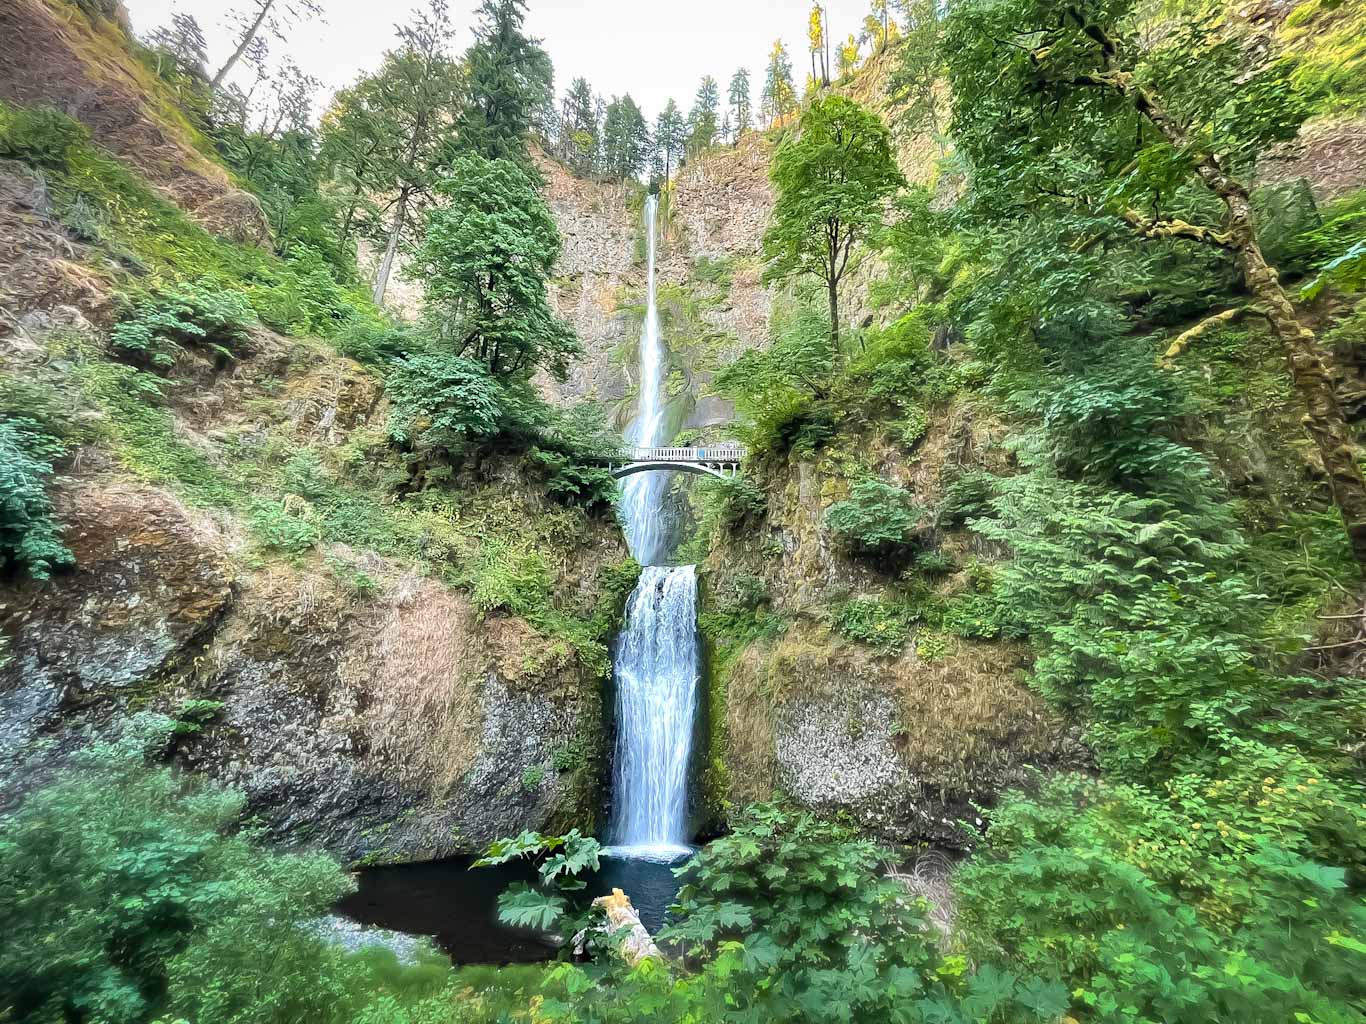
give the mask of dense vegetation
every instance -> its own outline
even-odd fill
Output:
[[[862,37],[889,73],[890,125],[837,91],[853,75],[859,40],[835,53],[819,9],[810,22],[811,80],[800,102],[782,42],[771,54],[758,113],[778,137],[766,270],[777,291],[770,343],[718,371],[715,386],[740,408],[753,458],[748,477],[699,489],[699,550],[756,536],[785,471],[804,461],[840,485],[819,526],[833,550],[878,587],[825,609],[841,640],[887,657],[913,643],[928,663],[954,638],[1027,644],[1030,687],[1083,731],[1094,771],[1059,774],[1001,798],[953,879],[955,914],[943,933],[889,867],[900,858],[842,825],[778,806],[728,809],[728,831],[688,864],[660,959],[622,963],[613,936],[590,932],[593,960],[519,972],[454,973],[431,956],[405,968],[387,954],[345,954],[312,924],[349,884],[327,858],[269,852],[241,822],[242,799],[170,769],[177,723],[142,717],[0,818],[0,1008],[17,1021],[342,1021],[407,1024],[481,1020],[1351,1022],[1366,1012],[1362,753],[1366,700],[1353,640],[1331,630],[1359,614],[1366,500],[1354,412],[1338,397],[1362,365],[1366,195],[1294,217],[1290,189],[1253,188],[1258,160],[1314,116],[1361,108],[1366,82],[1351,5],[1300,4],[1274,39],[1207,0],[1148,6],[1125,0],[959,0],[874,5]],[[268,131],[248,129],[244,100],[209,79],[194,26],[181,20],[144,52],[214,151],[264,203],[272,251],[209,236],[58,112],[0,107],[0,157],[42,171],[57,218],[114,268],[121,294],[108,337],[57,333],[48,341],[54,373],[0,380],[0,570],[40,580],[70,564],[47,489],[74,444],[99,444],[132,473],[248,523],[260,557],[303,559],[333,539],[406,560],[469,592],[478,610],[520,614],[604,672],[610,608],[586,616],[555,604],[545,555],[613,502],[613,481],[592,461],[614,438],[598,409],[551,410],[534,392],[532,372],[563,373],[578,344],[546,300],[560,242],[529,159],[532,134],[582,174],[659,175],[752,127],[749,77],[736,73],[721,118],[719,83],[707,77],[687,118],[670,102],[651,131],[629,96],[600,105],[580,79],[555,113],[548,59],[521,30],[521,0],[486,0],[474,45],[457,59],[443,2],[417,15],[378,73],[339,95],[314,130],[304,94],[275,90]],[[300,338],[295,362],[344,353],[382,382],[391,411],[385,424],[334,453],[294,449],[284,434],[213,460],[178,434],[171,404],[177,371],[228,366],[258,344],[260,325]],[[530,859],[541,881],[504,895],[505,917],[568,937],[598,921],[581,901],[598,845],[575,833],[503,840],[486,860]],[[788,629],[754,576],[701,622],[723,661]],[[991,458],[942,460],[927,502],[907,474],[952,411],[970,408],[1000,428]],[[520,480],[562,508],[519,526],[471,470],[514,458]],[[375,304],[401,245],[428,286],[425,320],[396,324]],[[940,180],[907,186],[893,160],[894,139],[947,131]],[[354,261],[357,236],[386,253],[368,290]],[[853,276],[866,286],[866,324],[847,314]],[[613,575],[613,603],[635,582],[630,563]],[[970,561],[947,539],[973,538]],[[250,25],[236,59],[253,60]]]

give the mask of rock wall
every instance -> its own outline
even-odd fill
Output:
[[[842,813],[890,841],[955,846],[972,842],[958,825],[1005,788],[1026,783],[1030,769],[1085,764],[1077,734],[1022,683],[1029,652],[1015,643],[961,639],[918,626],[898,653],[884,653],[843,636],[835,628],[836,609],[848,599],[884,597],[895,568],[842,551],[822,526],[826,508],[849,494],[845,457],[829,451],[819,461],[792,456],[784,463],[750,470],[765,493],[767,513],[720,537],[704,563],[704,611],[725,619],[758,598],[759,612],[779,623],[777,630],[722,657],[713,645],[709,660],[712,715],[710,726],[712,806],[739,805],[781,793],[798,804],[827,813]],[[869,472],[910,489],[923,507],[934,508],[941,501],[944,466],[1002,468],[1001,425],[963,399],[935,412],[914,457],[876,437],[858,441]],[[944,529],[933,538],[938,549],[959,566],[1000,557],[976,534]],[[935,584],[936,595],[948,600],[971,588],[969,574],[960,570]]]
[[[101,448],[85,447],[55,491],[56,508],[77,565],[46,580],[0,584],[0,806],[9,805],[93,738],[115,734],[129,714],[145,709],[178,715],[190,700],[222,705],[176,743],[184,764],[245,791],[249,810],[280,844],[318,846],[350,861],[412,860],[481,850],[495,837],[528,829],[592,829],[602,806],[603,725],[601,668],[565,643],[506,613],[479,614],[468,595],[400,561],[334,542],[292,557],[264,552],[235,511],[192,509],[168,491],[134,478]],[[169,388],[178,436],[207,455],[243,444],[339,451],[364,440],[385,415],[378,382],[355,363],[261,332],[251,355],[226,372],[195,364],[179,367]],[[580,617],[599,607],[601,571],[626,557],[615,523],[583,517],[553,567],[556,602]],[[483,478],[459,484],[495,493],[501,516],[559,515],[511,470],[486,465]]]

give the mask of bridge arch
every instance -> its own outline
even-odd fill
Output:
[[[718,478],[728,478],[728,474],[721,465],[714,466],[699,462],[656,460],[632,462],[613,467],[611,473],[614,478],[621,479],[641,472],[660,471],[675,471],[700,475],[707,475]]]

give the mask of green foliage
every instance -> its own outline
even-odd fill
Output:
[[[584,836],[576,829],[563,836],[555,837],[526,831],[511,839],[500,839],[491,844],[484,856],[474,863],[474,867],[495,866],[518,860],[528,861],[536,866],[539,884],[515,883],[498,897],[499,919],[515,927],[528,927],[543,930],[558,926],[566,936],[578,931],[575,920],[566,921],[565,917],[570,908],[570,897],[587,887],[578,875],[598,871],[600,846],[594,838]]]
[[[525,617],[534,616],[548,607],[551,584],[548,568],[542,556],[535,549],[499,538],[490,538],[480,545],[467,567],[472,601],[481,612],[504,611]]]
[[[717,373],[714,384],[719,393],[736,401],[737,409],[751,421],[745,430],[753,454],[761,458],[768,453],[780,454],[791,448],[808,455],[833,433],[833,412],[824,406],[836,364],[836,353],[829,340],[829,321],[811,308],[802,308],[789,317],[775,316],[771,328],[772,341],[766,350],[749,350]]]
[[[695,258],[691,273],[692,278],[717,286],[723,291],[729,291],[734,273],[734,260],[724,256],[714,258],[706,254],[701,254]]]
[[[274,503],[262,503],[252,510],[249,523],[264,548],[292,556],[298,556],[313,549],[321,538],[321,531],[316,521],[301,510],[297,512],[286,505]]]
[[[1164,797],[1144,790],[1066,777],[1050,783],[1036,799],[1012,799],[992,822],[986,850],[959,872],[956,889],[971,953],[1007,958],[1019,968],[1077,979],[1073,995],[1094,1020],[1291,1020],[1346,1021],[1354,1018],[1366,993],[1359,978],[1359,954],[1346,939],[1366,926],[1366,909],[1346,888],[1343,871],[1305,858],[1281,843],[1282,819],[1257,808],[1289,789],[1314,790],[1309,781],[1270,777],[1253,791],[1263,800],[1240,807],[1236,784],[1175,784]]]
[[[538,112],[553,101],[551,60],[537,40],[527,37],[522,29],[525,15],[525,0],[484,0],[478,10],[480,18],[475,41],[464,56],[465,100],[456,119],[455,132],[462,146],[489,160],[507,160],[529,164],[525,140]]]
[[[119,161],[92,143],[82,124],[56,111],[19,109],[0,103],[0,158],[17,159],[43,169],[53,212],[64,225],[125,267],[150,274],[157,282],[170,282],[169,290],[202,285],[201,301],[236,304],[233,292],[245,294],[259,318],[276,330],[329,334],[356,318],[375,319],[375,309],[366,297],[346,285],[347,274],[307,239],[290,241],[289,257],[284,261],[251,245],[232,243],[211,235]],[[157,352],[163,343],[155,340],[156,323],[130,336],[133,350]],[[196,341],[200,336],[177,337],[180,327],[168,323],[171,342]],[[178,322],[181,314],[170,311]]]
[[[833,94],[815,100],[802,114],[799,135],[784,141],[775,153],[771,173],[777,197],[763,245],[768,264],[765,281],[784,280],[800,275],[813,275],[824,282],[829,296],[831,335],[837,339],[840,329],[837,292],[855,247],[874,241],[881,228],[884,204],[905,182],[893,158],[889,133],[879,118],[845,97]]]
[[[497,434],[502,413],[501,390],[483,364],[470,359],[444,353],[424,353],[397,360],[392,364],[386,383],[386,390],[393,404],[388,427],[391,439],[401,443],[412,443],[423,448],[459,452],[473,441]]]
[[[899,603],[860,597],[844,602],[835,609],[833,623],[837,631],[848,638],[864,644],[884,654],[893,654],[902,650],[909,636],[912,623],[916,617],[908,607]]]
[[[873,556],[887,556],[901,553],[911,544],[925,517],[925,511],[905,488],[874,478],[868,478],[853,485],[848,498],[832,505],[825,511],[824,527],[849,549],[857,553]]]
[[[547,980],[561,990],[541,1004],[541,1013],[555,1021],[591,1020],[611,1024],[649,1020],[673,1022],[721,1021],[859,1022],[863,1024],[954,1024],[1056,1020],[1069,1004],[1068,991],[1057,983],[1022,977],[987,966],[969,975],[961,961],[941,960],[928,934],[922,904],[880,870],[886,853],[848,829],[762,805],[737,818],[731,834],[714,842],[678,873],[685,879],[670,923],[659,936],[666,948],[681,948],[685,957],[675,964],[648,958],[632,970],[612,961],[590,970],[566,963],[551,972]],[[562,908],[528,887],[509,893],[506,919],[538,924],[561,919]],[[541,857],[544,839],[533,834],[499,844],[502,858],[521,848]]]
[[[1295,5],[1286,18],[1280,34],[1292,61],[1291,79],[1297,91],[1312,103],[1315,113],[1324,114],[1358,112],[1366,105],[1366,31],[1366,14],[1358,5],[1330,0],[1308,0]]]
[[[79,755],[77,765],[30,795],[3,819],[0,876],[8,897],[0,903],[0,922],[8,939],[0,949],[0,989],[11,1020],[36,1023],[57,1020],[116,1020],[137,1024],[155,1019],[230,1020],[253,1024],[305,1019],[326,1024],[348,1024],[377,998],[391,1000],[400,1008],[443,992],[451,999],[450,972],[427,963],[407,970],[385,957],[350,955],[318,936],[314,924],[352,884],[336,863],[319,855],[270,853],[257,846],[258,836],[235,827],[244,804],[240,794],[186,781],[154,760],[173,732],[170,719],[144,715],[134,720],[119,742],[94,744]]]
[[[539,766],[528,766],[522,771],[521,778],[521,784],[523,789],[527,791],[533,791],[541,785],[545,777],[545,771],[543,767]]]
[[[154,375],[123,364],[90,362],[77,367],[74,374],[86,396],[106,413],[106,442],[129,470],[152,483],[172,484],[192,503],[205,506],[231,508],[241,503],[241,496],[222,472],[199,451],[186,444],[176,430],[169,412],[164,408],[163,381]]]
[[[539,367],[563,378],[569,358],[582,351],[571,327],[553,314],[545,288],[560,252],[560,237],[552,215],[528,173],[515,163],[463,154],[452,163],[450,175],[437,189],[444,202],[428,215],[425,238],[416,253],[411,273],[423,281],[427,318],[439,345],[483,364],[493,378],[525,379]]]
[[[223,710],[223,702],[207,699],[189,698],[181,702],[175,713],[171,732],[175,736],[196,735]]]
[[[53,517],[53,510],[47,487],[55,462],[65,453],[65,445],[34,419],[0,412],[0,572],[25,571],[34,579],[47,579],[53,569],[73,564],[73,556],[61,541],[59,527]]]
[[[564,409],[550,408],[546,410],[546,422],[538,431],[535,445],[530,449],[530,459],[543,473],[547,494],[567,504],[578,504],[588,508],[613,506],[620,491],[618,483],[601,463],[603,459],[621,451],[623,444],[621,436],[611,425],[605,410],[596,403],[586,402]]]
[[[231,358],[236,348],[249,337],[250,328],[256,324],[256,317],[244,294],[224,286],[222,282],[204,278],[163,287],[127,303],[127,311],[112,331],[112,341],[118,353],[162,369],[173,365],[185,344],[205,345],[222,358]]]
[[[80,122],[54,109],[44,107],[30,108],[15,108],[0,104],[0,159],[12,159],[50,170],[64,170],[68,168],[71,151],[89,145],[89,132]]]

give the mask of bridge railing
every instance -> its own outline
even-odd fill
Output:
[[[635,447],[623,446],[619,451],[601,455],[602,460],[610,463],[667,461],[672,462],[741,463],[747,453],[745,448],[731,444],[712,445],[660,447]]]
[[[716,462],[741,462],[746,451],[738,446],[726,445],[713,446],[669,447],[643,447],[628,450],[633,461]]]

